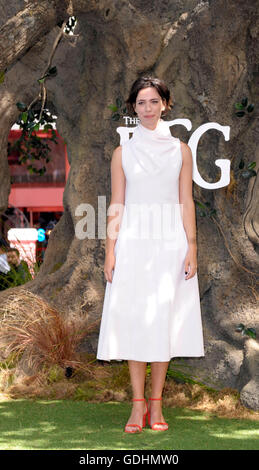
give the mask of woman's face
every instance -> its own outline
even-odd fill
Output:
[[[165,109],[166,100],[162,101],[162,99],[155,87],[147,87],[149,88],[144,88],[140,90],[137,96],[136,102],[133,106],[136,113],[142,124],[148,127],[155,127],[157,123],[161,116],[162,111]]]

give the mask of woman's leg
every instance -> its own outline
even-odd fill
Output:
[[[133,394],[133,398],[144,398],[144,394],[146,373],[146,367],[147,363],[139,361],[128,360],[129,369],[130,373],[132,389]],[[133,403],[132,410],[130,417],[127,424],[137,424],[142,426],[143,422],[143,415],[146,410],[146,406],[144,401],[135,401],[131,403]],[[136,427],[130,426],[126,430],[131,431],[140,430]]]
[[[167,370],[168,369],[169,361],[167,362],[151,362],[151,371],[152,385],[151,398],[158,398],[162,397],[162,394],[165,382]],[[151,415],[151,425],[156,422],[165,422],[162,412],[162,400],[149,400],[149,411]],[[155,427],[158,429],[162,429],[165,427],[162,425],[156,425]]]

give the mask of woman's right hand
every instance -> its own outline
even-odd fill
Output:
[[[112,281],[113,274],[112,272],[114,269],[116,261],[116,258],[114,252],[112,251],[113,252],[106,253],[105,258],[104,268],[104,272],[106,280],[107,281],[111,283]]]

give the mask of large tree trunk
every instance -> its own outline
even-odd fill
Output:
[[[2,71],[12,64],[25,54],[28,49],[32,46],[55,26],[60,21],[66,17],[68,17],[67,8],[67,1],[59,2],[52,0],[43,0],[40,2],[30,2],[25,9],[19,12],[8,20],[0,30],[0,70]]]
[[[94,2],[82,2],[74,0],[67,14],[76,14],[78,21],[75,33],[79,35],[76,42],[61,41],[52,63],[58,67],[58,75],[47,83],[48,95],[58,113],[58,130],[68,143],[68,151],[71,168],[64,194],[64,214],[51,234],[45,260],[37,277],[26,287],[59,305],[75,311],[84,311],[92,322],[101,316],[105,282],[103,270],[105,240],[99,238],[80,240],[75,234],[75,226],[79,219],[75,214],[77,206],[82,203],[92,204],[98,216],[98,196],[106,196],[108,209],[110,194],[110,160],[113,149],[120,144],[116,128],[125,122],[113,122],[108,104],[114,104],[118,96],[126,98],[131,83],[140,74],[150,74],[163,78],[173,92],[175,103],[170,119],[184,117],[190,118],[194,130],[203,123],[212,121],[231,126],[230,142],[223,141],[223,137],[214,131],[210,131],[202,139],[198,152],[199,171],[207,181],[217,181],[220,175],[213,161],[224,156],[231,160],[231,184],[227,187],[211,191],[194,185],[194,198],[211,204],[217,210],[215,218],[201,218],[197,213],[198,245],[198,269],[205,342],[205,358],[184,358],[205,383],[217,387],[229,386],[240,390],[243,403],[254,409],[259,409],[259,341],[240,335],[235,329],[239,322],[258,330],[256,279],[254,274],[258,269],[258,176],[245,180],[240,176],[239,165],[240,159],[259,162],[258,143],[258,110],[240,119],[234,113],[234,105],[246,95],[250,102],[258,102],[258,25],[255,14],[259,3],[252,0],[245,2],[236,0],[212,2],[186,1],[149,2],[145,0]],[[59,1],[55,1],[47,11],[42,12],[47,23],[38,35],[35,27],[33,42],[21,31],[28,26],[26,21],[19,24],[19,37],[25,38],[21,48],[14,51],[6,38],[2,59],[3,67],[10,67],[2,84],[0,105],[2,182],[0,194],[0,205],[2,210],[6,207],[10,188],[6,155],[7,136],[10,128],[17,118],[16,101],[30,102],[38,92],[37,79],[46,65],[50,49],[59,29],[55,25],[67,16]],[[90,351],[96,352],[98,330],[84,346]],[[190,136],[187,131],[175,126],[173,134],[187,142]],[[37,25],[42,25],[40,12],[37,16]],[[42,2],[34,2],[36,11]]]

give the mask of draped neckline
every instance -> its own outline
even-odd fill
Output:
[[[171,140],[176,138],[171,135],[171,134],[169,126],[167,122],[160,118],[157,124],[155,129],[150,129],[144,126],[139,122],[136,129],[138,129],[140,134],[144,135],[154,140],[158,139],[159,140]]]
[[[133,131],[133,135],[130,141],[130,146],[135,160],[147,173],[152,174],[158,173],[173,162],[175,165],[178,159],[177,154],[179,151],[179,139],[171,135],[169,124],[161,118],[157,123],[156,129],[148,129],[139,122]]]

